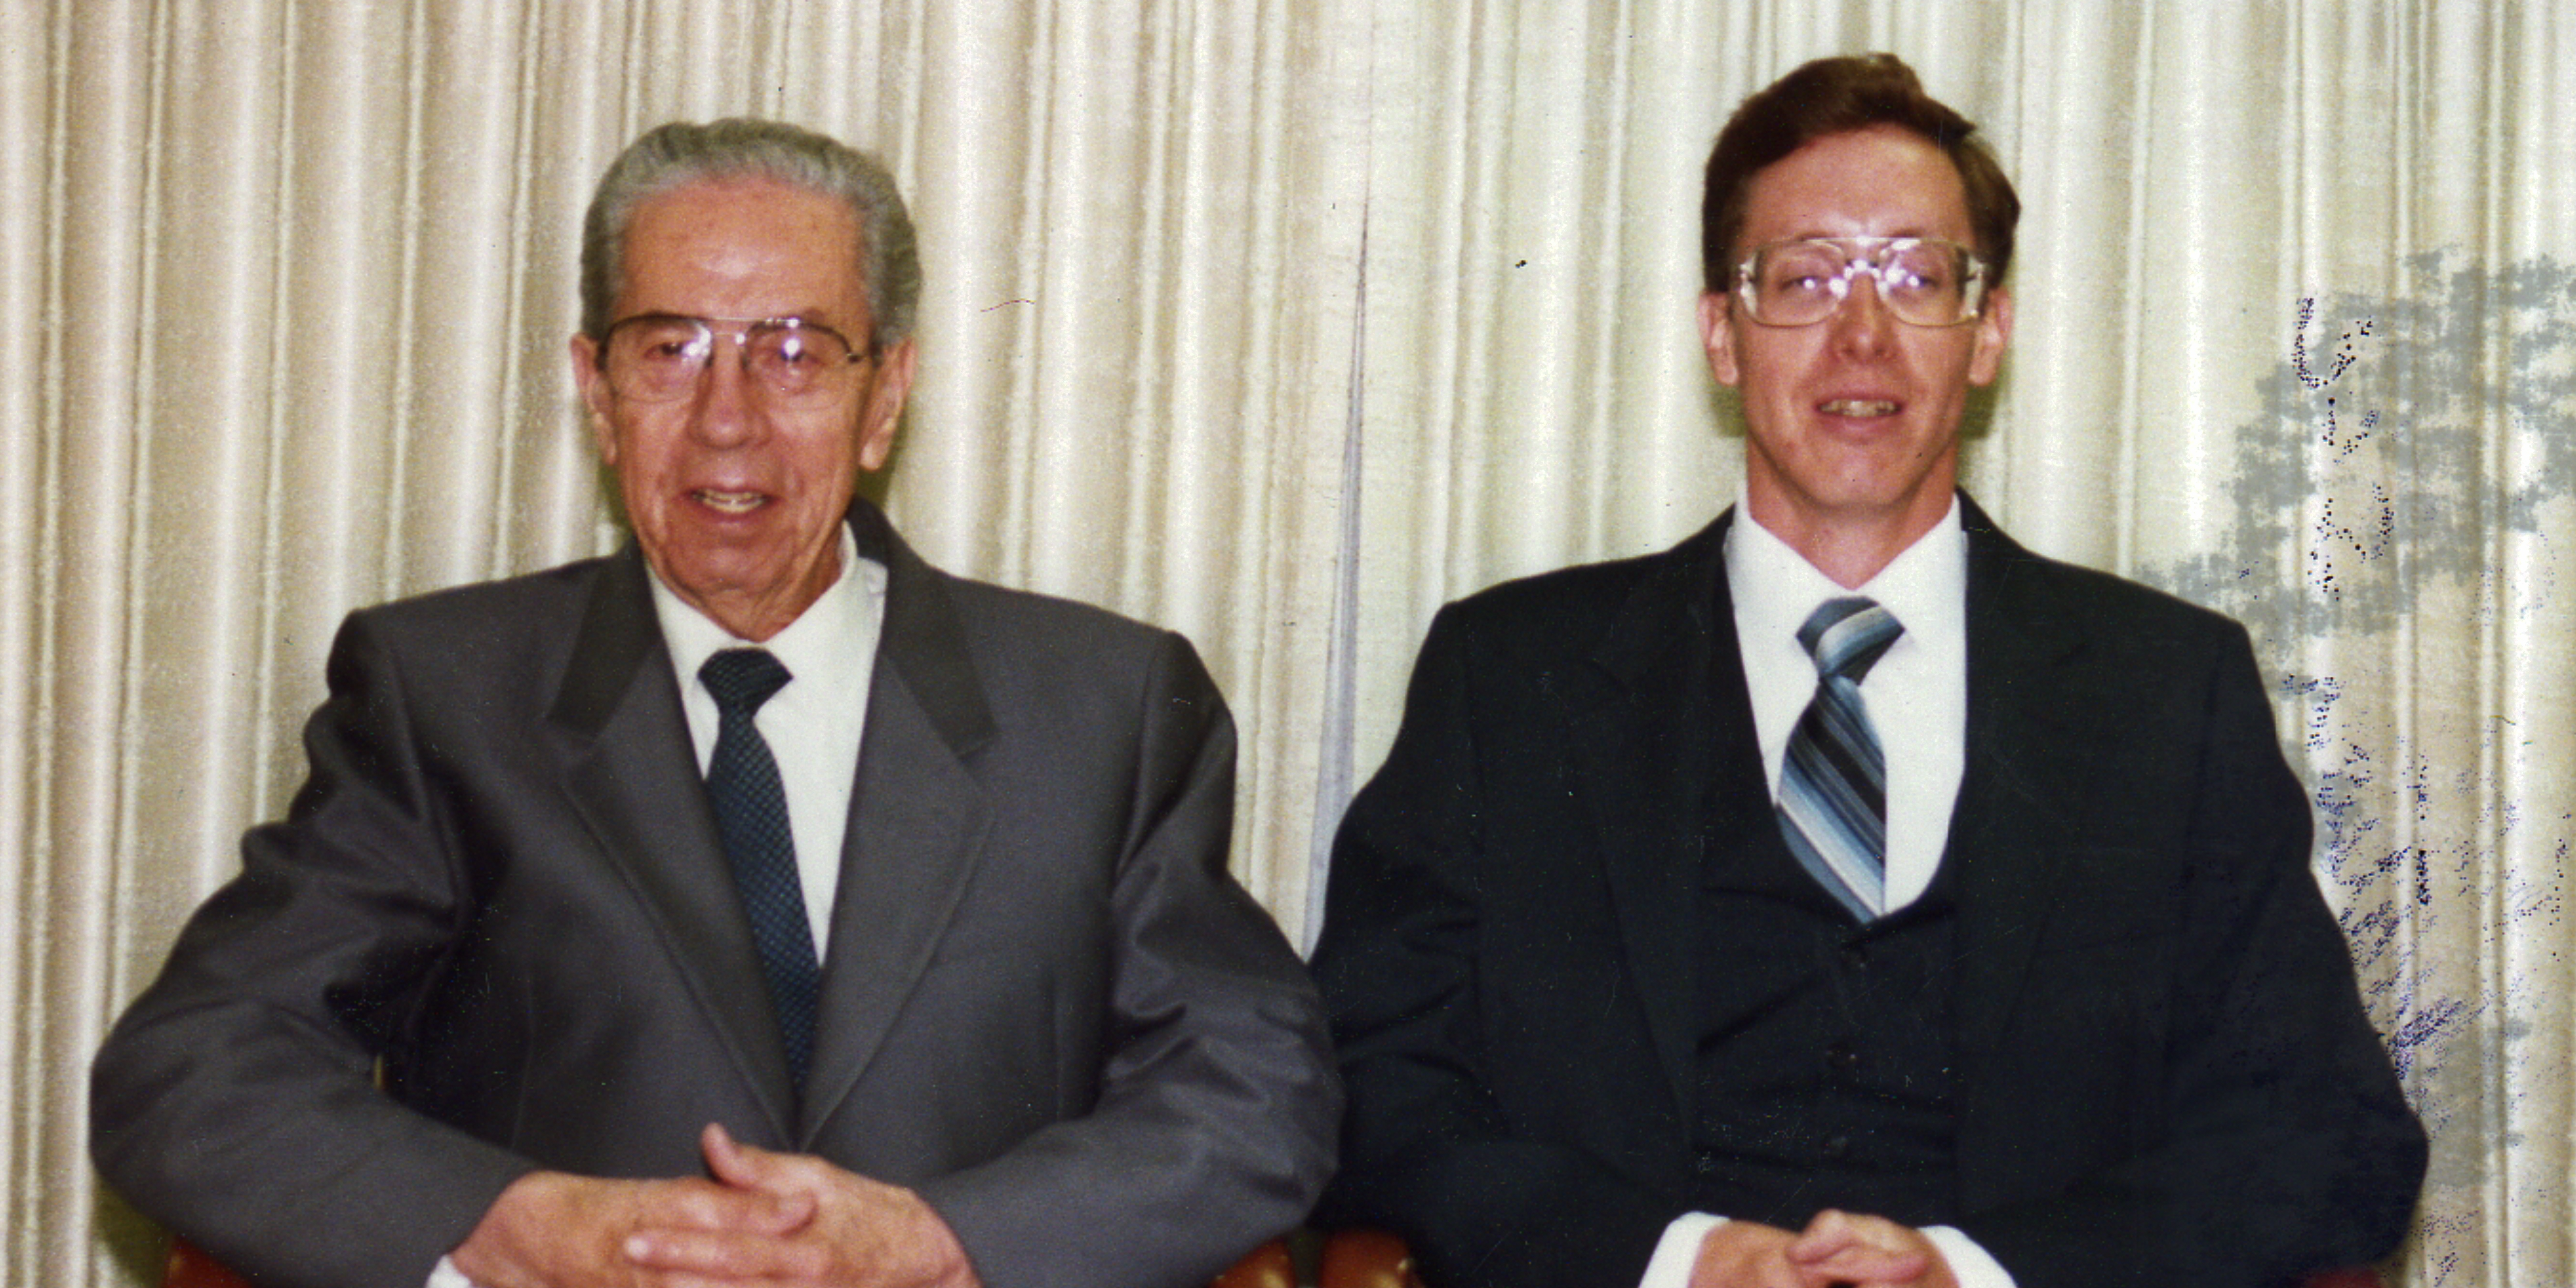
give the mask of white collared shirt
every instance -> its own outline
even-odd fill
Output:
[[[740,639],[684,601],[655,575],[651,578],[655,609],[673,665],[701,776],[710,765],[721,713],[697,672],[709,656],[726,648],[759,647],[773,654],[793,677],[756,712],[755,722],[780,768],[804,898],[818,962],[828,953],[828,930],[863,734],[872,671],[882,626],[887,575],[884,565],[860,557],[846,524],[841,530],[840,573],[830,588],[787,627],[760,644]]]
[[[1966,707],[1966,539],[1955,494],[1945,517],[1860,588],[1844,589],[1752,518],[1743,502],[1727,533],[1724,556],[1737,633],[1770,792],[1778,798],[1787,742],[1817,687],[1817,669],[1796,634],[1809,615],[1827,599],[1865,595],[1893,614],[1904,630],[1860,684],[1861,697],[1884,750],[1887,782],[1886,914],[1910,904],[1930,885],[1944,850],[1964,763]]]

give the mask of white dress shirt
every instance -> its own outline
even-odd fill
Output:
[[[1864,595],[1888,610],[1905,629],[1858,686],[1886,757],[1886,913],[1908,906],[1928,888],[1941,862],[1963,770],[1966,726],[1966,540],[1955,494],[1945,517],[1860,588],[1844,589],[1751,517],[1749,504],[1741,495],[1723,550],[1734,620],[1769,790],[1776,802],[1788,740],[1817,687],[1817,668],[1796,634],[1812,611],[1830,598]],[[1668,1224],[1639,1288],[1685,1288],[1703,1238],[1727,1218],[1690,1212]],[[2011,1276],[1965,1234],[1949,1226],[1925,1228],[1963,1288],[2015,1288]]]
[[[678,597],[655,572],[649,577],[658,620],[673,666],[701,777],[710,765],[721,713],[697,672],[710,655],[727,647],[764,647],[785,666],[792,678],[761,706],[754,719],[780,770],[804,900],[818,963],[828,951],[828,934],[874,662],[882,629],[887,573],[883,565],[860,557],[846,524],[840,532],[840,572],[832,586],[789,625],[763,644],[742,640]],[[446,1257],[433,1268],[424,1288],[475,1288]]]
[[[1865,676],[1859,691],[1884,752],[1886,779],[1886,905],[1880,915],[1908,906],[1928,887],[1941,859],[1963,768],[1966,702],[1965,613],[1966,543],[1955,496],[1944,518],[1859,589],[1844,589],[1754,520],[1741,504],[1727,534],[1724,556],[1736,628],[1769,788],[1778,799],[1787,743],[1818,685],[1817,666],[1796,635],[1810,614],[1827,600],[1858,594],[1872,599],[1892,614],[1904,630]]]
[[[841,573],[832,586],[788,626],[761,644],[740,639],[679,598],[655,575],[652,584],[656,611],[673,666],[702,777],[710,764],[721,714],[697,671],[714,652],[743,646],[766,649],[786,667],[792,678],[756,712],[755,722],[780,768],[803,893],[818,962],[828,953],[828,929],[861,744],[872,670],[883,620],[886,571],[882,565],[859,557],[847,526],[841,529]]]

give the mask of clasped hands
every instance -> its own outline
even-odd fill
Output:
[[[700,1136],[709,1176],[655,1180],[609,1180],[552,1172],[529,1172],[506,1189],[450,1261],[480,1288],[957,1288],[980,1288],[972,1268],[948,1225],[913,1192],[856,1175],[815,1157],[775,1153],[736,1143],[721,1125],[709,1124]]]
[[[1879,1217],[1828,1210],[1818,1213],[1803,1231],[1791,1231],[1755,1222],[1732,1221],[1711,1229],[1703,1239],[1690,1278],[1690,1288],[1957,1288],[1957,1282],[1937,1247],[1920,1231]]]

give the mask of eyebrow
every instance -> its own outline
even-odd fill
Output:
[[[1932,239],[1951,240],[1940,234],[1926,230],[1921,225],[1909,225],[1896,231],[1880,232],[1842,232],[1810,231],[1793,234],[1780,240],[1836,240],[1865,237]]]

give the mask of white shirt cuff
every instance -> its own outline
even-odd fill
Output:
[[[425,1284],[425,1288],[476,1288],[466,1275],[455,1267],[451,1258],[443,1256],[434,1267]]]
[[[1947,1262],[1953,1276],[1961,1288],[2016,1288],[2012,1276],[1989,1254],[1960,1230],[1945,1226],[1921,1227],[1921,1233],[1932,1242]]]
[[[1639,1284],[1639,1288],[1687,1288],[1702,1242],[1709,1231],[1727,1222],[1726,1217],[1692,1211],[1677,1217],[1667,1225]],[[1973,1288],[1963,1281],[1962,1288]]]

